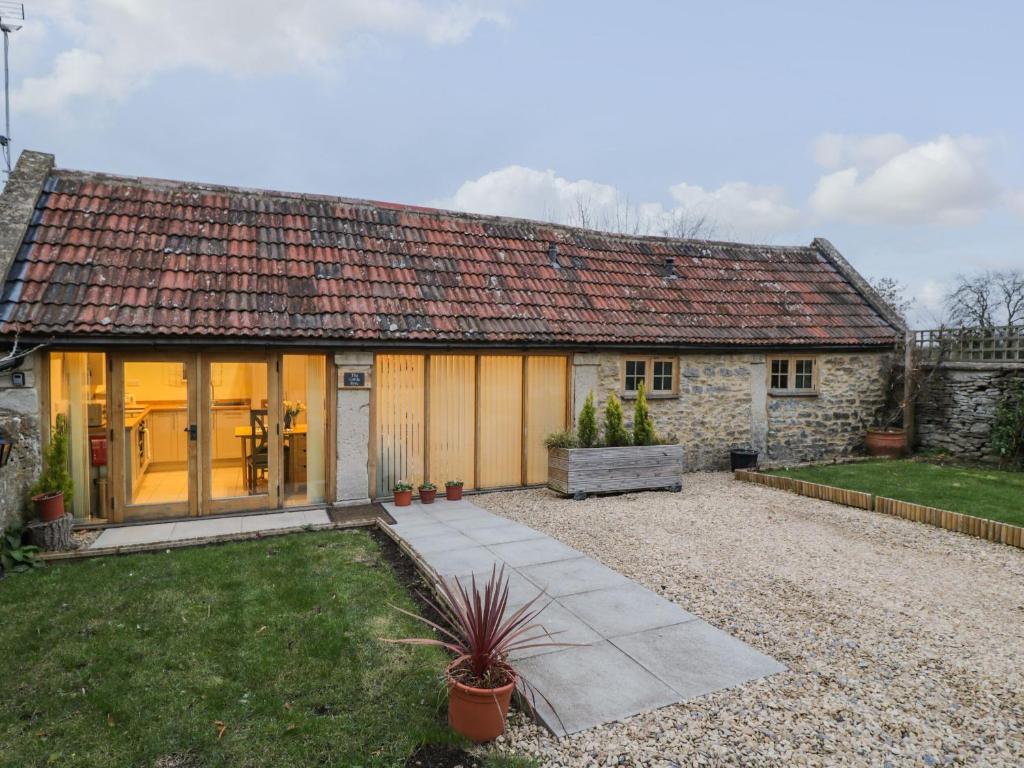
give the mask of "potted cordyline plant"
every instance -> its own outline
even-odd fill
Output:
[[[533,607],[544,593],[540,593],[524,605],[506,615],[509,595],[509,583],[503,564],[499,571],[495,565],[489,579],[480,587],[473,576],[468,588],[456,578],[450,584],[441,578],[437,583],[437,592],[441,599],[438,605],[423,595],[424,600],[443,619],[443,625],[393,605],[399,611],[433,628],[441,637],[389,639],[385,642],[442,647],[455,654],[455,658],[446,668],[449,708],[448,717],[450,726],[458,733],[475,742],[491,741],[503,733],[513,690],[522,679],[508,658],[512,652],[538,647],[569,646],[574,644],[549,641],[553,635],[534,621],[547,606]]]

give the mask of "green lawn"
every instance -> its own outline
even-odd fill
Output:
[[[377,638],[422,634],[425,628],[389,607],[390,603],[414,610],[413,602],[367,531],[300,533],[267,540],[66,564],[0,580],[0,654],[5,666],[0,714],[0,766],[211,768],[215,766],[400,766],[419,744],[455,741],[444,722],[446,702],[440,676],[445,660],[438,649],[388,645]]]
[[[809,481],[860,491],[1018,525],[1024,525],[1024,473],[973,467],[962,467],[911,460],[890,460],[862,462],[782,470],[772,473]]]

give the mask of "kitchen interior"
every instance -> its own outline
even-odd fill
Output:
[[[190,433],[186,368],[180,361],[124,361],[125,499],[131,505],[165,504],[188,501],[191,486],[188,472]],[[270,480],[268,394],[268,376],[275,366],[270,358],[266,360],[210,361],[206,370],[211,397],[209,435],[196,434],[198,449],[210,457],[210,490],[214,500],[267,494]],[[71,471],[75,482],[75,517],[106,519],[110,494],[107,489],[107,367],[104,353],[51,353],[51,422],[61,415],[68,427]],[[282,355],[281,360],[282,504],[292,506],[323,502],[325,491],[326,402],[326,360],[319,355]]]

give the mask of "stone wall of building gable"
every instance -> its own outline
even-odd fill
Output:
[[[768,396],[768,460],[773,463],[795,463],[843,457],[859,452],[863,447],[865,432],[885,402],[885,353],[845,353],[818,355],[818,390],[816,396],[804,397]]]
[[[826,353],[816,356],[820,368],[818,394],[810,397],[782,397],[768,393],[765,353],[687,353],[679,355],[679,397],[650,400],[650,409],[660,435],[674,435],[683,446],[686,470],[728,469],[730,448],[752,446],[760,452],[762,459],[774,463],[813,461],[850,455],[862,447],[865,430],[881,405],[884,395],[883,364],[884,352]],[[621,364],[626,355],[619,353],[598,353],[597,399],[599,410],[604,408],[608,393],[621,391]],[[623,402],[628,424],[632,422],[632,399]]]
[[[17,371],[25,374],[25,386],[17,387],[12,385],[12,371],[0,371],[0,435],[14,442],[11,457],[7,465],[0,469],[0,529],[4,528],[13,521],[27,518],[27,502],[28,490],[37,478],[41,468],[41,432],[39,415],[40,401],[37,387],[39,358],[37,354],[25,359]]]
[[[930,368],[924,371],[925,382],[916,407],[918,449],[944,451],[967,460],[982,460],[991,457],[991,427],[998,405],[1012,381],[1024,381],[1024,366],[1017,364],[979,363],[944,363],[933,375]]]

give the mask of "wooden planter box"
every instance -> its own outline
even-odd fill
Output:
[[[549,448],[548,487],[560,493],[583,499],[590,493],[620,492],[637,490],[662,489],[680,490],[683,467],[683,454],[681,445],[658,445],[603,448]]]

